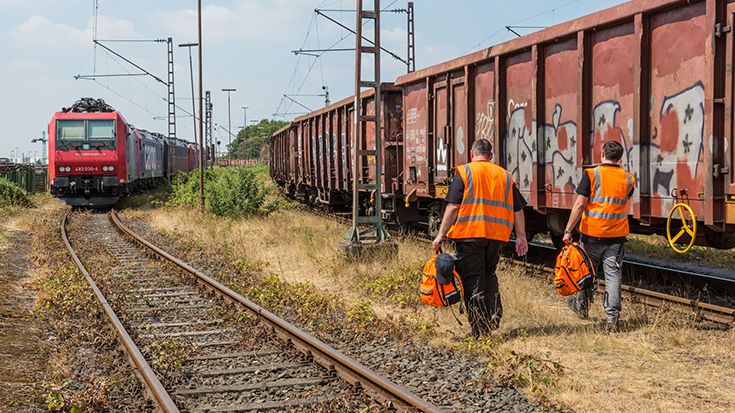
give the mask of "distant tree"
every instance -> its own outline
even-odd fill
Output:
[[[276,131],[289,123],[284,121],[263,119],[259,123],[248,126],[245,130],[240,130],[236,137],[228,147],[228,150],[233,159],[258,159],[268,155],[268,145],[270,136]],[[245,143],[243,148],[243,136],[246,135]]]

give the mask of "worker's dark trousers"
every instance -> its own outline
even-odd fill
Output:
[[[496,273],[496,269],[501,251],[506,243],[493,240],[473,240],[473,241],[456,242],[457,250],[456,269],[460,276],[463,284],[466,305],[473,336],[478,337],[484,334],[489,334],[491,330],[498,328],[502,317],[502,306]]]

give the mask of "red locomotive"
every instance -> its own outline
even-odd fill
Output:
[[[49,176],[51,193],[69,205],[78,206],[112,206],[123,196],[143,188],[151,187],[181,171],[191,171],[197,167],[198,154],[196,145],[179,139],[171,140],[162,135],[135,128],[124,119],[120,113],[100,99],[84,98],[54,114],[48,126],[49,164]]]
[[[442,202],[455,166],[467,161],[469,149],[475,138],[485,138],[494,143],[495,161],[509,170],[528,203],[527,217],[528,235],[548,230],[560,240],[583,168],[589,167],[600,161],[600,149],[606,140],[616,140],[624,146],[623,167],[634,173],[638,181],[630,211],[631,230],[640,233],[668,234],[671,246],[687,237],[694,243],[725,249],[735,247],[735,148],[732,113],[735,100],[732,75],[735,8],[730,1],[635,0],[397,78],[394,85],[384,85],[384,168],[381,175],[385,221],[424,225],[431,232],[437,230],[444,206]],[[351,98],[298,118],[271,137],[271,176],[293,195],[314,203],[349,208],[353,158],[349,157],[352,137]],[[358,154],[356,161],[367,168],[371,157]],[[372,205],[370,193],[364,193],[362,203],[367,209]],[[372,184],[376,177],[363,173],[357,178]],[[392,115],[400,114],[401,120],[393,122]]]

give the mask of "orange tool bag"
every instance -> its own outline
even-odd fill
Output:
[[[425,265],[422,274],[419,287],[419,293],[422,303],[436,307],[446,307],[463,301],[464,296],[462,283],[458,273],[454,269],[454,258],[448,254],[440,253],[435,254]]]
[[[596,279],[595,276],[595,269],[589,256],[586,252],[578,243],[574,243],[565,245],[557,257],[554,274],[554,286],[557,292],[563,296],[568,296],[587,288],[594,288]]]

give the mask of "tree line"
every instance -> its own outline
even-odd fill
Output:
[[[250,125],[239,131],[235,139],[228,145],[228,154],[234,159],[260,159],[267,160],[268,156],[269,140],[270,136],[276,131],[286,125],[289,122],[278,120],[274,120],[264,119],[256,124]]]

